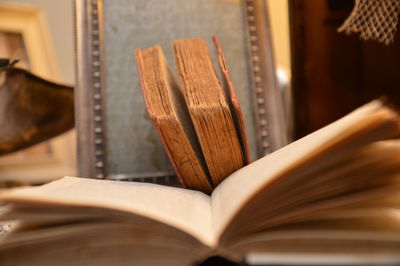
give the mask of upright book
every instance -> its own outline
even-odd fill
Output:
[[[175,59],[179,76],[179,83],[174,77],[159,46],[136,51],[136,59],[143,93],[146,105],[165,147],[171,161],[181,181],[185,187],[209,193],[229,175],[249,162],[249,156],[243,119],[239,103],[235,94],[218,40],[214,36],[214,42],[217,48],[218,59],[224,82],[220,82],[214,68],[210,53],[206,44],[202,39],[177,40],[173,44]]]
[[[40,187],[22,188],[0,193],[0,199],[5,205],[0,219],[4,221],[17,220],[15,227],[0,243],[0,265],[101,265],[114,266],[132,263],[139,265],[192,265],[212,255],[218,254],[239,261],[249,252],[288,254],[357,254],[361,256],[379,254],[383,258],[398,254],[400,250],[400,152],[400,121],[399,114],[378,101],[373,101],[338,121],[254,162],[230,175],[209,196],[201,192],[152,184],[88,179],[68,177]]]

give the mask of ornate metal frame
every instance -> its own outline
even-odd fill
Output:
[[[76,26],[76,78],[77,88],[75,92],[76,110],[76,124],[78,140],[77,143],[78,175],[87,177],[105,178],[107,173],[105,162],[106,155],[104,109],[105,105],[104,88],[105,83],[103,49],[103,19],[102,21],[103,8],[101,0],[77,0],[75,3]]]
[[[282,95],[276,75],[271,29],[269,18],[269,10],[267,0],[244,0],[244,5],[248,34],[250,59],[251,63],[251,73],[252,81],[251,88],[253,96],[253,104],[257,137],[258,155],[262,156],[280,148],[289,142],[288,130]]]
[[[76,123],[78,138],[78,172],[80,176],[86,177],[107,178],[107,171],[106,158],[107,154],[105,142],[106,137],[104,113],[105,103],[105,83],[103,41],[103,7],[102,0],[76,0],[75,4],[76,10],[76,72],[77,81],[76,100]],[[248,34],[249,48],[249,57],[251,61],[251,69],[253,102],[258,151],[258,156],[261,156],[279,148],[287,143],[288,139],[283,104],[275,73],[275,67],[267,4],[265,0],[242,0]],[[163,173],[156,173],[157,177],[162,177]],[[120,179],[125,177],[116,176]],[[169,178],[170,174],[164,177]]]

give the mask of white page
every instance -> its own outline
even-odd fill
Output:
[[[82,206],[89,206],[114,209],[130,212],[154,219],[184,231],[192,235],[204,243],[210,245],[214,242],[211,226],[211,221],[210,198],[201,192],[146,183],[99,180],[70,177],[64,177],[62,179],[40,187],[26,188],[18,189],[8,192],[2,194],[0,199],[31,201],[50,203],[55,203]]]
[[[382,106],[381,101],[373,101],[339,120],[297,141],[292,143],[273,153],[262,158],[235,172],[216,188],[212,194],[212,208],[214,223],[214,229],[217,235],[221,234],[227,225],[253,195],[277,178],[281,176],[289,170],[293,169],[303,164],[328,147],[347,138],[356,132],[359,132],[370,126],[371,121],[376,122],[375,120],[385,118],[392,119],[395,113],[388,109],[379,110]],[[268,193],[267,189],[264,193]]]

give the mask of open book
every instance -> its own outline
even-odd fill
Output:
[[[201,192],[152,184],[115,181],[96,180],[68,177],[40,187],[24,188],[3,192],[0,197],[6,208],[1,216],[1,220],[18,220],[16,227],[0,242],[0,265],[59,265],[60,260],[65,265],[125,265],[129,261],[138,265],[190,265],[216,254],[240,261],[247,252],[297,253],[314,254],[322,252],[356,254],[394,254],[400,252],[400,211],[394,208],[400,206],[400,141],[395,139],[400,133],[400,119],[397,113],[377,100],[358,109],[347,116],[235,172],[222,182],[209,196]]]
[[[143,50],[136,49],[136,60],[143,93],[147,109],[153,121],[179,179],[184,187],[209,193],[229,175],[249,162],[249,156],[243,119],[239,103],[232,85],[219,42],[215,36],[214,41],[218,54],[218,61],[224,81],[220,82],[214,68],[211,56],[206,43],[201,39],[192,39],[178,40],[173,43],[174,55],[180,80],[178,83],[163,54],[161,47],[157,46]]]

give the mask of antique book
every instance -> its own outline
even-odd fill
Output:
[[[161,47],[157,46],[143,50],[136,50],[136,57],[141,85],[147,109],[161,138],[170,159],[182,184],[187,188],[194,189],[209,193],[226,177],[249,162],[249,156],[243,119],[239,103],[235,94],[218,40],[214,36],[214,41],[217,48],[219,65],[223,74],[223,82],[219,81],[206,43],[201,39],[178,40],[173,43],[175,59],[179,75],[180,83],[176,80],[164,56]]]
[[[400,140],[395,140],[400,134],[400,118],[397,112],[378,101],[373,101],[341,119],[242,168],[229,176],[209,196],[199,191],[144,183],[99,180],[67,177],[39,187],[20,188],[1,192],[0,199],[4,206],[1,215],[1,221],[16,221],[11,231],[0,242],[0,265],[126,265],[129,261],[139,265],[192,265],[216,254],[239,261],[249,252],[278,253],[285,257],[289,254],[361,254],[388,256],[400,253],[400,212],[397,208],[400,204]]]

